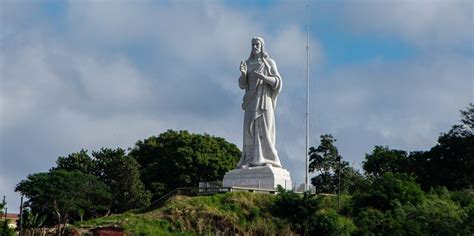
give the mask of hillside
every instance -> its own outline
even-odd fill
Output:
[[[244,192],[231,192],[209,196],[198,196],[194,197],[182,196],[175,196],[169,199],[162,207],[148,212],[138,213],[129,212],[96,219],[77,224],[76,226],[83,229],[111,225],[122,227],[127,232],[138,235],[142,234],[149,235],[190,235],[207,233],[220,234],[243,234],[247,233],[256,234],[268,234],[278,232],[282,235],[290,235],[295,233],[290,230],[290,223],[279,218],[273,216],[270,211],[275,200],[275,195],[250,193]]]
[[[207,196],[175,196],[164,202],[162,206],[150,211],[132,212],[100,218],[76,224],[76,228],[83,232],[95,227],[114,226],[124,228],[125,232],[134,235],[200,235],[204,234],[219,235],[367,235],[375,234],[386,235],[471,235],[474,230],[474,193],[472,189],[460,191],[449,191],[445,188],[438,188],[426,193],[420,190],[413,181],[403,180],[402,176],[386,175],[381,179],[374,181],[367,193],[358,193],[352,196],[342,195],[339,209],[335,195],[319,195],[299,194],[282,190],[277,195],[243,192],[230,192]]]

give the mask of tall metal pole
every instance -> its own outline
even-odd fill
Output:
[[[306,56],[306,107],[306,135],[305,156],[305,191],[309,191],[309,178],[308,174],[309,170],[308,160],[309,140],[309,3],[307,3],[307,35]]]
[[[23,195],[21,195],[20,211],[19,229],[20,230],[19,233],[20,236],[23,236]]]

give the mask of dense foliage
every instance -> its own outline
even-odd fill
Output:
[[[244,192],[230,192],[228,193],[205,196],[187,197],[189,196],[177,196],[170,199],[160,208],[142,214],[128,213],[101,218],[77,224],[77,225],[89,228],[103,225],[114,224],[119,225],[125,229],[131,235],[294,235],[289,223],[285,220],[279,217],[275,217],[272,211],[275,200],[275,195],[260,194],[256,194]]]
[[[77,171],[95,176],[109,187],[112,196],[110,204],[110,209],[112,213],[119,213],[128,210],[148,206],[151,194],[145,190],[144,186],[140,179],[139,166],[137,162],[132,158],[126,155],[124,150],[120,148],[115,149],[103,148],[101,150],[92,152],[92,157],[88,155],[87,151],[83,150],[77,153],[73,153],[66,157],[60,157],[56,160],[57,165],[53,170]]]
[[[409,152],[376,145],[363,162],[364,176],[353,168],[339,155],[333,135],[321,135],[321,145],[309,150],[311,171],[318,174],[311,180],[318,193],[334,193],[338,194],[320,195],[302,194],[280,189],[277,196],[245,193],[230,193],[196,197],[174,197],[157,210],[141,214],[127,213],[89,221],[96,225],[106,225],[113,221],[135,234],[166,235],[173,233],[208,234],[252,234],[265,235],[279,233],[285,235],[291,234],[310,235],[474,235],[474,228],[474,105],[470,103],[468,109],[461,112],[461,123],[453,126],[449,131],[440,135],[435,146],[429,150]],[[16,189],[27,197],[24,228],[33,229],[42,225],[63,225],[68,222],[92,218],[110,213],[117,213],[148,205],[151,197],[156,199],[176,187],[197,186],[200,181],[221,180],[225,172],[234,167],[240,156],[240,152],[237,147],[221,138],[205,135],[192,134],[186,131],[169,131],[138,141],[128,154],[122,149],[110,149],[104,148],[89,155],[85,150],[58,158],[56,166],[46,173],[33,174],[18,184]],[[0,204],[0,212],[4,205]]]
[[[474,187],[474,155],[474,133],[473,128],[474,104],[470,104],[466,110],[461,112],[461,124],[454,125],[448,132],[442,134],[438,139],[437,144],[428,151],[416,151],[409,154],[401,150],[392,150],[387,147],[376,146],[371,154],[366,154],[366,159],[363,163],[363,167],[367,174],[374,176],[380,176],[386,173],[404,173],[414,176],[416,180],[421,186],[423,190],[428,191],[434,187],[444,186],[451,190],[461,190],[467,188]]]
[[[355,226],[350,219],[340,215],[333,208],[325,208],[323,203],[324,197],[312,195],[307,192],[302,195],[290,191],[286,191],[281,188],[272,207],[272,211],[274,215],[288,221],[291,225],[292,230],[301,235],[348,235],[355,230]]]
[[[109,188],[95,176],[77,171],[54,170],[46,173],[40,173],[29,175],[27,179],[22,181],[17,185],[16,190],[29,199],[26,204],[34,212],[47,217],[46,221],[48,225],[64,225],[71,221],[79,219],[84,211],[88,218],[104,215],[109,209],[109,203],[111,198]]]
[[[316,193],[337,193],[340,187],[341,193],[351,193],[356,191],[359,187],[363,185],[364,180],[362,175],[352,167],[351,167],[347,161],[342,161],[342,157],[339,153],[335,143],[337,141],[331,134],[321,135],[321,144],[316,148],[310,146],[309,153],[309,172],[319,172],[319,174],[312,178],[311,182],[316,188]]]
[[[104,148],[89,155],[87,150],[82,150],[57,159],[56,164],[49,172],[30,175],[16,186],[16,190],[28,198],[25,207],[31,210],[27,215],[33,228],[40,223],[51,226],[56,224],[63,225],[69,222],[97,217],[112,213],[119,213],[148,206],[152,195],[150,189],[156,198],[177,187],[197,186],[199,181],[210,181],[222,179],[225,172],[234,167],[240,156],[240,150],[233,144],[229,143],[223,139],[207,135],[190,134],[186,131],[168,131],[158,136],[139,141],[128,155],[125,150],[120,148],[114,149]],[[142,181],[142,177],[146,182],[146,186]]]
[[[14,235],[14,231],[13,230],[9,228],[8,223],[9,223],[8,220],[3,220],[5,219],[0,218],[0,236],[10,236]],[[4,212],[4,209],[6,205],[5,199],[4,198],[2,202],[0,202],[0,216],[3,216]]]
[[[141,175],[143,182],[148,190],[152,192],[155,199],[160,196],[178,187],[197,187],[199,182],[204,182],[221,180],[226,172],[235,167],[241,155],[240,151],[235,145],[228,142],[224,139],[208,135],[192,134],[186,131],[174,131],[170,130],[157,136],[150,137],[142,141],[138,141],[130,153],[137,161],[141,167]]]

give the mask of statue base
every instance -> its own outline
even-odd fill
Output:
[[[291,179],[290,174],[286,169],[276,167],[264,166],[260,166],[256,167],[250,167],[239,169],[235,169],[230,171],[225,174],[223,181],[223,187],[242,187],[263,189],[267,189],[272,190],[276,189],[278,185],[281,185],[284,189],[288,190],[292,190],[292,183]]]

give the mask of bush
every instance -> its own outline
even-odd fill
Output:
[[[310,224],[314,219],[315,214],[321,207],[321,199],[311,195],[307,192],[302,196],[299,195],[291,191],[287,191],[280,187],[279,188],[279,193],[276,197],[272,211],[276,216],[287,220],[291,223],[293,230],[301,234],[304,234],[308,232],[310,228]]]
[[[349,219],[339,215],[336,211],[332,209],[323,210],[315,214],[315,215],[309,225],[310,229],[309,231],[309,235],[350,235],[355,231],[356,227],[353,222]]]
[[[9,220],[3,220],[5,221],[0,221],[0,235],[3,236],[13,236],[14,234],[14,233],[13,229],[9,228],[8,224]]]
[[[430,194],[427,199],[423,204],[419,205],[416,213],[418,215],[418,219],[420,223],[423,227],[423,232],[430,235],[456,235],[463,234],[463,225],[467,217],[466,211],[465,211],[456,203],[446,196],[439,196],[435,194]]]
[[[354,196],[353,201],[354,207],[356,211],[366,207],[372,207],[384,211],[393,209],[399,205],[409,204],[416,205],[422,202],[424,198],[424,193],[414,179],[405,174],[396,174],[388,173],[380,177],[375,179],[369,187],[367,192],[363,193],[359,193]]]
[[[474,203],[471,203],[466,209],[466,217],[465,221],[464,228],[465,233],[472,235],[474,234]]]

